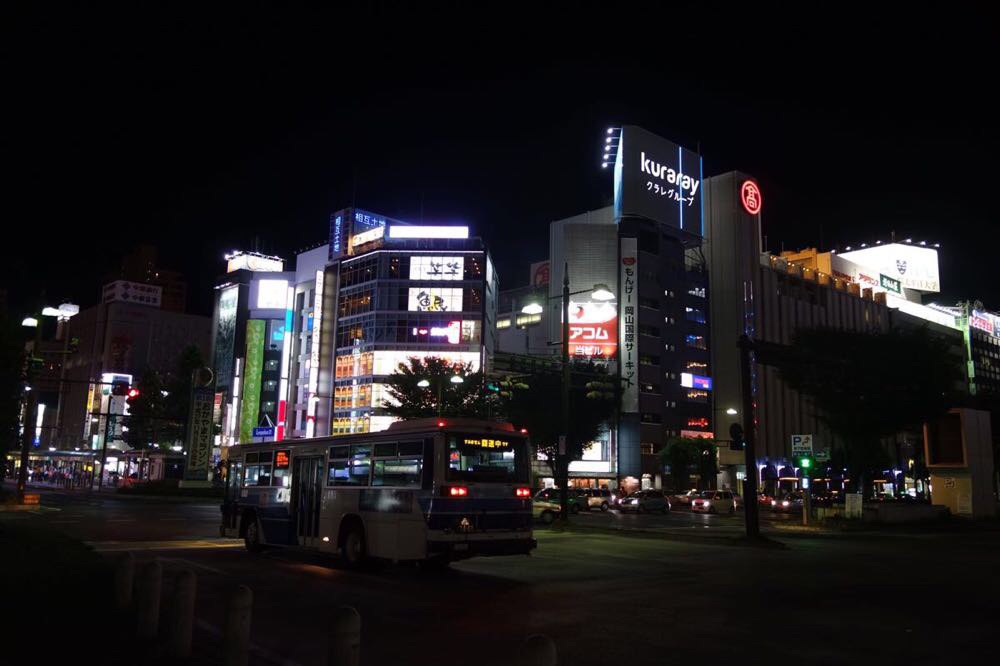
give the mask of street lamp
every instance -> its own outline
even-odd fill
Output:
[[[23,503],[27,479],[27,471],[30,450],[33,442],[36,429],[35,424],[37,417],[37,391],[31,391],[31,384],[34,377],[34,363],[35,355],[40,353],[41,329],[41,316],[57,317],[61,323],[79,312],[79,306],[68,303],[63,303],[57,308],[45,306],[37,313],[22,320],[22,327],[34,328],[34,339],[29,354],[25,380],[25,401],[22,432],[22,447],[20,465],[17,478],[16,491],[19,501]]]
[[[437,386],[437,401],[438,417],[442,416],[442,396],[443,382],[441,376],[435,378],[435,382]],[[450,383],[457,385],[464,383],[464,378],[460,375],[454,374],[449,378]],[[417,381],[417,386],[421,388],[428,388],[432,385],[428,379],[424,378]]]
[[[563,288],[561,296],[548,297],[547,301],[561,298],[562,318],[561,352],[562,362],[562,428],[563,434],[560,438],[560,444],[557,454],[560,463],[559,468],[567,467],[567,478],[560,480],[560,518],[566,520],[568,512],[568,465],[565,460],[567,452],[565,443],[569,434],[569,415],[570,409],[569,400],[570,378],[569,353],[569,297],[588,292],[593,300],[601,302],[609,301],[615,299],[615,294],[606,284],[600,283],[595,284],[592,289],[570,292],[569,287],[568,262],[564,264]],[[525,314],[541,314],[544,309],[540,302],[533,301],[524,305],[521,311]]]

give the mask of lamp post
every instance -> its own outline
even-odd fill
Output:
[[[23,503],[27,480],[27,473],[30,451],[33,444],[36,427],[37,398],[38,386],[32,386],[32,381],[35,377],[34,366],[35,355],[40,353],[41,331],[42,317],[47,316],[57,317],[61,320],[68,318],[79,312],[78,306],[66,303],[57,308],[45,307],[41,311],[32,316],[25,317],[22,322],[22,326],[34,329],[34,336],[31,348],[27,355],[27,363],[25,375],[25,404],[22,425],[22,447],[16,487],[16,493],[19,502]]]
[[[595,284],[592,289],[571,292],[568,271],[568,261],[564,265],[563,285],[561,297],[550,297],[546,300],[561,298],[562,319],[561,324],[561,363],[562,374],[561,389],[561,412],[562,434],[559,440],[556,458],[556,472],[563,477],[561,471],[565,469],[565,478],[560,479],[560,518],[565,521],[568,516],[568,459],[570,420],[570,385],[569,342],[569,300],[572,295],[589,293],[595,301],[609,301],[615,299],[615,294],[604,284]],[[540,314],[545,310],[539,302],[529,302],[522,309],[523,314]]]
[[[442,416],[443,377],[440,376],[436,378],[435,382],[437,386],[437,405],[438,417]],[[464,378],[457,374],[455,374],[450,377],[449,381],[456,385],[464,383]],[[430,388],[430,381],[426,378],[418,381],[417,386],[421,388]]]

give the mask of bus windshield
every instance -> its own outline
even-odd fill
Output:
[[[523,483],[527,482],[528,465],[526,443],[523,439],[503,435],[462,433],[449,433],[447,437],[448,455],[448,480]]]

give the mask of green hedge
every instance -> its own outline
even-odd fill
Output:
[[[177,479],[153,481],[135,484],[127,487],[119,488],[117,492],[124,495],[155,496],[196,497],[222,498],[225,490],[221,487],[197,488],[181,488]]]

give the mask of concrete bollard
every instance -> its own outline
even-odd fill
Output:
[[[248,665],[249,647],[249,640],[253,594],[249,587],[240,584],[229,599],[227,610],[227,614],[223,640],[224,644],[224,665],[229,666],[244,666]]]
[[[141,568],[140,573],[136,581],[136,593],[135,597],[137,622],[137,637],[142,640],[154,639],[157,635],[159,619],[162,576],[162,566],[157,560],[146,564]]]
[[[333,617],[328,646],[328,666],[359,666],[360,662],[361,617],[354,607],[344,606],[337,609]]]
[[[519,663],[523,666],[557,666],[557,652],[554,642],[547,636],[540,634],[535,634],[527,638],[522,646]]]
[[[196,576],[191,570],[185,569],[178,574],[170,607],[170,615],[168,619],[168,649],[170,656],[181,658],[190,657],[192,640],[196,591]]]
[[[116,607],[120,610],[125,610],[132,604],[135,563],[134,555],[130,552],[126,552],[119,559],[116,566],[114,577],[114,590]]]

